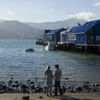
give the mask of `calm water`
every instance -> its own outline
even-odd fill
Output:
[[[45,51],[43,47],[41,46],[35,45],[35,41],[31,40],[0,40],[0,77],[3,78],[11,77],[12,75],[17,78],[20,79],[27,79],[36,76],[43,77],[46,65],[51,65],[51,66],[54,71],[54,66],[55,64],[59,64],[63,72],[63,77],[71,78],[69,79],[72,80],[89,81],[99,81],[100,83],[100,56],[86,55],[77,54],[73,53],[69,53],[61,51]],[[35,52],[33,53],[25,52],[25,48],[26,50],[28,48],[34,48],[35,50]]]

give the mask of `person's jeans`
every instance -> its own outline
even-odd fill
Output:
[[[55,79],[55,95],[57,95],[58,89],[59,87],[59,92],[61,96],[62,94],[62,89],[61,91],[60,81],[56,81]]]

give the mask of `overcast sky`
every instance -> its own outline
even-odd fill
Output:
[[[69,18],[82,18],[87,20],[91,20],[98,19],[100,18],[100,0],[0,0],[0,19],[13,20],[17,20],[27,22],[47,22],[52,21],[65,20]]]

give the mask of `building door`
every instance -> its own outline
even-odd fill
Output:
[[[94,43],[94,27],[90,29],[87,33],[87,43],[92,44]]]

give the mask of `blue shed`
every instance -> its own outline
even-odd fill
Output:
[[[82,44],[80,45],[84,44],[83,45],[85,44],[93,45],[96,44],[94,45],[98,44],[97,45],[99,44],[100,46],[100,20],[96,20],[94,21],[86,22],[85,24],[78,26],[72,28],[72,30],[71,28],[69,32],[65,32],[62,36],[62,41],[66,43]]]
[[[60,33],[64,30],[66,29],[62,28],[61,29],[49,30],[51,31],[45,30],[44,36],[44,40],[48,42],[52,41],[53,42],[60,42]]]

